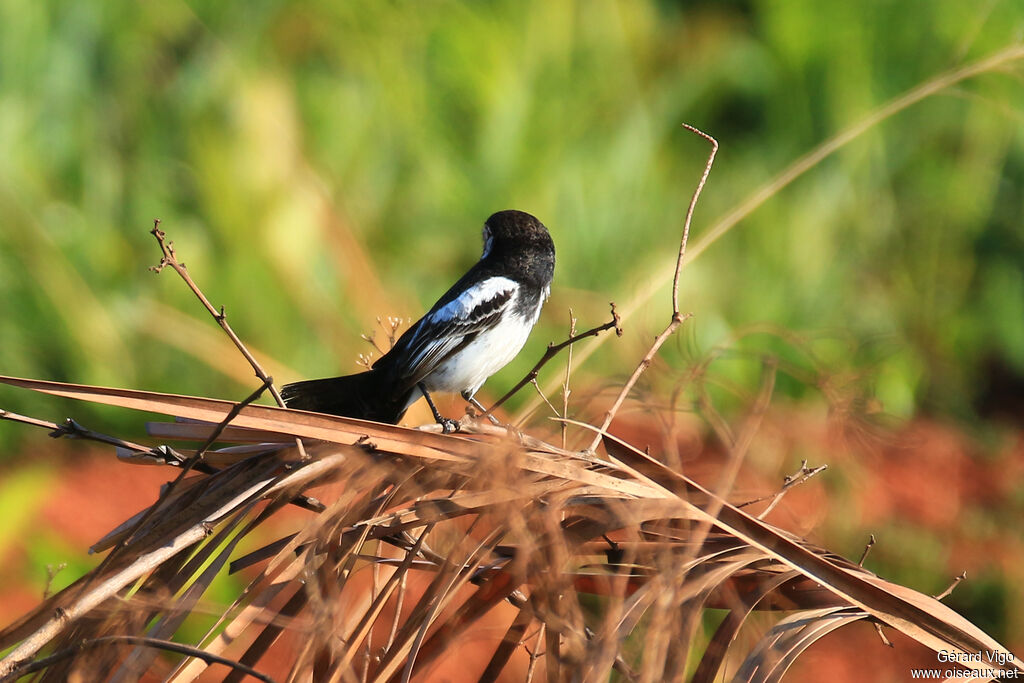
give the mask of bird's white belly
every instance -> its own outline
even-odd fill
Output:
[[[464,391],[474,394],[485,381],[514,358],[523,347],[541,310],[539,305],[529,320],[521,316],[507,315],[494,327],[481,333],[467,346],[440,365],[424,380],[429,391],[439,391],[456,393]]]

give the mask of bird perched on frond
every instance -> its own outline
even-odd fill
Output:
[[[421,394],[427,399],[436,420],[448,431],[455,429],[455,422],[440,415],[429,394],[434,391],[458,393],[482,410],[474,395],[483,383],[518,354],[538,319],[544,302],[549,297],[555,259],[554,244],[545,226],[531,214],[508,209],[490,215],[483,227],[484,244],[481,259],[435,303],[428,313],[405,331],[388,352],[378,359],[368,371],[346,376],[297,382],[283,387],[282,394],[287,407],[396,424]]]

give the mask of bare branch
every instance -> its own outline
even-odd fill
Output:
[[[863,551],[858,563],[859,566],[863,567],[865,561],[872,547],[876,544],[876,540],[873,534],[869,534],[869,540],[866,544]]]
[[[266,384],[269,376],[233,330],[227,321],[224,306],[217,310],[194,281],[187,270],[185,264],[178,261],[172,242],[166,240],[166,233],[159,228],[160,220],[156,218],[153,229],[149,232],[154,235],[161,249],[163,255],[158,265],[149,269],[156,273],[160,273],[167,265],[176,271],[210,314],[221,327],[252,367],[257,377]],[[279,406],[286,407],[283,401],[271,382],[269,386],[271,392]]]
[[[361,338],[372,346],[381,356],[387,352],[376,342],[376,330],[371,330],[370,334],[364,333],[360,335]],[[360,354],[360,360],[361,362],[364,354]],[[378,323],[380,319],[378,316]]]
[[[735,507],[742,508],[770,499],[771,501],[767,508],[758,515],[757,519],[764,519],[778,504],[790,489],[803,483],[828,468],[827,464],[812,468],[808,467],[807,461],[802,459],[800,467],[794,474],[785,476],[783,485],[777,492],[745,502]]]
[[[270,392],[279,407],[287,407],[280,394],[274,385],[270,377],[227,322],[224,306],[217,310],[190,276],[184,264],[178,261],[172,242],[166,240],[166,233],[159,228],[160,219],[155,219],[153,228],[150,232],[156,239],[163,255],[158,265],[149,269],[158,274],[168,265],[175,270],[231,340],[253,369],[255,374]],[[301,455],[306,458],[305,451],[301,439],[296,438],[295,443]]]
[[[61,562],[55,565],[51,564],[46,564],[47,581],[43,593],[43,599],[45,600],[49,598],[52,592],[52,585],[57,575],[62,571],[67,568],[67,562]]]
[[[961,574],[954,578],[953,582],[943,591],[939,595],[934,596],[936,600],[941,600],[950,595],[959,584],[959,583],[967,579],[967,573],[965,569]]]
[[[528,648],[524,643],[523,647],[528,653],[530,658],[526,676],[526,683],[532,683],[533,678],[539,657],[543,654],[540,650],[545,634],[546,624],[542,622],[537,632],[533,648]]]
[[[669,324],[657,338],[620,391],[596,433],[588,449],[594,453],[601,441],[603,433],[607,432],[618,411],[640,376],[644,373],[663,344],[691,314],[682,315],[679,310],[678,297],[679,281],[684,263],[692,218],[697,202],[709,175],[719,147],[718,142],[711,136],[684,122],[683,127],[708,141],[712,146],[703,172],[693,193],[686,214],[673,278],[672,299],[672,314]]]
[[[531,370],[518,383],[487,410],[484,415],[489,415],[525,386],[536,379],[540,369],[563,349],[587,337],[596,336],[604,330],[615,329],[617,337],[622,335],[621,322],[614,303],[610,303],[612,320],[604,324],[575,335],[571,335],[568,339],[558,344],[549,344],[544,354]]]
[[[140,453],[153,453],[153,448],[145,446],[115,437],[89,430],[70,418],[61,424],[22,415],[0,409],[0,419],[12,421],[48,429],[52,438],[68,437],[94,441],[123,448]]]
[[[703,138],[711,144],[711,151],[708,157],[704,170],[691,198],[686,214],[682,236],[673,279],[672,298],[673,320],[678,319],[680,315],[678,300],[679,283],[686,252],[692,218],[697,202],[709,176],[719,145],[716,139],[693,126],[689,124],[683,123],[683,127]]]

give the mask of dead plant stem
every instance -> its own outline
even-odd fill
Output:
[[[874,127],[906,109],[961,82],[1024,59],[1024,44],[1017,42],[969,64],[943,72],[931,79],[893,98],[791,163],[773,178],[755,190],[734,209],[712,223],[711,228],[696,241],[689,253],[689,261],[695,260],[715,242],[775,195],[809,170]],[[659,291],[664,282],[663,276],[655,274],[622,309],[621,316],[626,321]],[[602,346],[600,340],[577,353],[577,365],[583,363]],[[520,409],[525,414],[533,410],[537,405],[529,403]]]
[[[604,330],[615,329],[617,337],[622,335],[621,322],[613,301],[610,305],[612,319],[608,322],[578,334],[571,334],[569,338],[558,344],[549,344],[544,354],[531,370],[511,389],[488,409],[482,416],[490,415],[499,407],[526,385],[536,380],[540,369],[563,349],[570,346],[583,339],[592,336],[597,336]]]
[[[169,265],[182,279],[230,339],[252,368],[255,374],[267,387],[278,406],[284,408],[286,405],[271,378],[237,335],[227,321],[225,310],[223,306],[218,311],[209,300],[191,277],[184,263],[179,261],[171,241],[166,240],[166,233],[159,228],[160,220],[155,218],[151,233],[155,237],[163,255],[158,265],[149,269],[158,274]],[[305,459],[306,455],[301,439],[296,437],[295,444],[301,456]]]
[[[657,338],[620,390],[610,409],[606,412],[603,422],[588,448],[593,453],[601,442],[602,434],[606,432],[633,387],[652,362],[659,349],[691,314],[680,314],[678,292],[681,273],[684,263],[691,224],[697,202],[709,176],[719,146],[716,139],[693,126],[683,123],[683,127],[708,141],[711,147],[703,172],[693,193],[686,213],[673,277],[672,298],[672,312],[669,324]]]

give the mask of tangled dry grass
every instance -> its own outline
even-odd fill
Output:
[[[730,486],[758,424],[753,418],[730,440],[735,456],[719,490],[711,491],[608,432],[620,407],[665,340],[685,321],[677,301],[691,213],[714,157],[713,151],[687,216],[677,260],[670,321],[596,425],[574,424],[593,433],[591,447],[577,452],[513,430],[466,419],[453,435],[254,404],[274,383],[248,355],[262,386],[241,402],[3,377],[3,383],[51,394],[173,416],[176,421],[149,424],[152,437],[196,444],[191,449],[146,446],[91,432],[73,421],[60,425],[3,412],[0,417],[49,428],[57,435],[105,441],[127,462],[177,467],[179,474],[153,504],[97,542],[92,551],[108,553],[99,566],[0,632],[0,679],[186,681],[209,676],[227,680],[404,681],[429,679],[443,660],[466,680],[607,680],[778,681],[806,647],[842,626],[863,620],[900,631],[928,648],[962,653],[1005,652],[1005,648],[934,598],[883,580],[853,562],[818,548],[729,502]],[[166,265],[178,271],[239,348],[245,350],[223,315],[208,302],[155,228]],[[246,577],[246,586],[229,605],[205,598],[215,579],[226,572]],[[755,610],[786,614],[752,641],[737,637]],[[1010,656],[1004,663],[965,661],[967,668],[1024,671],[1024,662]],[[724,614],[709,639],[702,634],[709,609]],[[270,529],[278,530],[275,540],[253,544]]]

